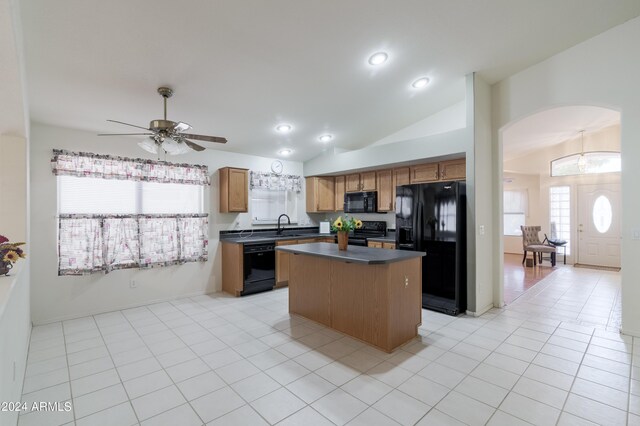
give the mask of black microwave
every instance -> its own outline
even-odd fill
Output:
[[[345,193],[344,198],[344,213],[377,213],[377,192],[352,192],[350,193]]]

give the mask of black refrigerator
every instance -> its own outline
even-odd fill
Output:
[[[427,252],[422,264],[422,304],[424,308],[452,315],[466,312],[466,182],[439,182],[435,183],[405,185],[396,187],[396,249]]]

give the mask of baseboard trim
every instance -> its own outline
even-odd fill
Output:
[[[93,311],[87,311],[87,312],[38,320],[37,321],[32,319],[32,326],[37,326],[49,324],[57,322],[75,319],[90,316],[113,312],[121,310],[134,308],[142,306],[185,298],[204,295],[206,294],[215,293],[210,291],[203,290],[194,292],[182,294],[170,297],[153,299],[114,307],[107,308],[103,310]]]
[[[631,336],[636,337],[640,337],[640,330],[632,330],[626,329],[623,327],[621,327],[620,332],[622,334]]]
[[[467,310],[466,313],[466,314],[471,316],[478,317],[482,315],[487,312],[494,307],[494,304],[493,303],[489,303],[489,304],[477,311],[471,311]]]

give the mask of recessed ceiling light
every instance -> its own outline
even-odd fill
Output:
[[[292,152],[292,150],[290,149],[283,149],[279,151],[279,153],[280,155],[287,156],[291,154]]]
[[[380,65],[386,62],[388,58],[388,54],[384,52],[378,52],[369,57],[368,63],[375,66]]]
[[[288,124],[280,124],[275,127],[276,131],[283,133],[287,133],[291,131],[292,130],[292,126]]]
[[[324,134],[326,135],[322,135],[317,139],[322,142],[328,142],[332,140],[333,139],[333,135],[329,134]]]
[[[421,89],[425,87],[429,84],[430,80],[428,77],[423,77],[419,78],[412,83],[411,86],[416,89]]]

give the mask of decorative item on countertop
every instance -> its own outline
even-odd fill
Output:
[[[348,236],[349,232],[362,227],[362,221],[353,217],[349,217],[348,215],[345,215],[343,220],[342,216],[338,217],[331,225],[331,230],[337,232],[338,240],[338,246],[339,250],[347,250],[348,242]]]
[[[0,235],[0,275],[7,275],[12,268],[14,263],[18,261],[21,258],[25,258],[26,256],[25,252],[18,246],[24,245],[24,242],[13,243],[9,242],[8,238]]]

